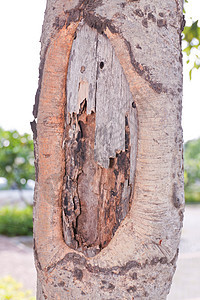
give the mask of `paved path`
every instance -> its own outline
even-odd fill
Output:
[[[34,190],[20,190],[22,191],[16,190],[0,190],[0,209],[2,206],[9,205],[17,205],[21,207],[24,207],[27,203],[32,204],[33,202],[33,196]]]
[[[184,219],[184,224],[180,246],[180,252],[177,264],[177,269],[173,279],[172,288],[167,300],[200,300],[200,205],[187,205],[186,207]]]
[[[28,247],[21,243],[20,242],[21,239],[15,238],[10,238],[0,235],[0,277],[3,277],[9,275],[19,282],[23,284],[24,289],[32,290],[35,295],[36,287],[36,273],[34,265],[33,254],[32,247]]]
[[[172,288],[167,300],[200,300],[200,205],[190,205],[186,207],[183,232],[180,247],[180,253],[177,265],[177,269],[173,281]],[[33,261],[33,253],[31,247],[28,247],[21,243],[19,238],[8,238],[0,235],[0,278],[6,275],[10,275],[18,281],[22,282],[25,288],[35,291],[36,281],[36,273]]]

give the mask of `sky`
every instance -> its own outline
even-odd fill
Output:
[[[11,0],[9,1],[2,1],[0,15],[1,40],[0,53],[0,73],[1,79],[0,102],[0,127],[6,130],[16,129],[21,133],[27,132],[31,134],[30,123],[33,119],[32,112],[34,101],[34,97],[37,89],[40,45],[39,41],[41,33],[44,15],[46,0]],[[189,79],[189,65],[184,64],[184,79],[183,112],[182,124],[183,126],[184,141],[200,137],[200,94],[199,90],[200,80],[200,69],[193,71],[191,82]],[[194,20],[200,19],[200,0],[189,0],[189,4],[186,5],[187,17],[187,25],[191,24],[190,16]]]

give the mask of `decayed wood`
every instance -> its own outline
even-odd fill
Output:
[[[66,151],[66,188],[64,196],[64,212],[63,216],[65,241],[70,246],[83,252],[89,256],[93,256],[108,244],[122,221],[127,215],[131,204],[130,200],[134,184],[134,176],[137,148],[137,122],[135,104],[121,66],[108,39],[86,25],[80,25],[76,32],[76,36],[72,46],[67,77],[67,102]]]
[[[40,83],[37,95],[37,104],[34,113],[37,117],[36,162],[38,166],[38,176],[35,189],[34,230],[35,258],[38,276],[38,299],[165,299],[169,291],[175,268],[182,224],[184,203],[183,190],[181,111],[182,69],[180,57],[181,50],[180,43],[182,12],[182,1],[176,0],[161,1],[153,0],[147,4],[147,0],[133,1],[107,0],[95,1],[62,1],[48,0],[42,37],[40,76]],[[93,257],[88,258],[85,254],[67,246],[63,238],[62,209],[61,204],[63,187],[66,183],[65,156],[64,141],[70,119],[65,129],[65,114],[66,98],[65,94],[68,62],[77,27],[80,21],[108,38],[123,70],[136,106],[138,122],[137,164],[135,173],[134,190],[131,198],[132,204],[129,212],[106,247]],[[92,106],[87,113],[89,128],[97,119],[97,113]],[[81,86],[78,98],[81,105],[82,95],[87,95],[88,87],[86,79]],[[76,120],[80,108],[79,104],[74,116]],[[129,128],[134,121],[130,113]],[[86,116],[86,112],[83,111],[81,118]],[[135,151],[132,146],[131,151]]]

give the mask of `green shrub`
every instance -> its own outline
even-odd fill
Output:
[[[32,296],[32,292],[28,290],[27,291],[23,291],[22,288],[22,284],[15,281],[12,277],[8,276],[5,277],[0,279],[0,299],[3,300],[8,300],[6,299],[15,300],[35,300],[35,297]]]
[[[199,139],[188,141],[184,146],[184,171],[185,191],[185,196],[186,202],[200,202],[200,137]]]
[[[185,197],[186,203],[199,203],[200,201],[200,190],[199,186],[196,186],[194,185],[189,188],[185,189]]]
[[[7,179],[7,188],[16,188],[21,189],[25,188],[28,180],[30,179],[34,180],[35,177],[34,164],[33,141],[31,135],[27,134],[20,135],[16,130],[12,131],[6,131],[0,128],[0,177],[3,177]]]
[[[0,213],[0,234],[3,234],[9,236],[31,235],[32,235],[33,228],[32,211],[32,207],[28,206],[26,208],[22,209],[19,208],[15,206],[13,207],[9,206],[5,206],[1,208]]]

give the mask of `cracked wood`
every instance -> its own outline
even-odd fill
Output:
[[[80,25],[76,33],[71,52],[67,77],[67,103],[66,126],[66,163],[65,190],[63,194],[63,228],[65,241],[69,246],[82,252],[89,257],[95,255],[110,242],[121,222],[126,216],[130,208],[131,202],[131,194],[133,190],[136,155],[137,122],[135,105],[122,69],[111,45],[107,38],[85,25]]]

